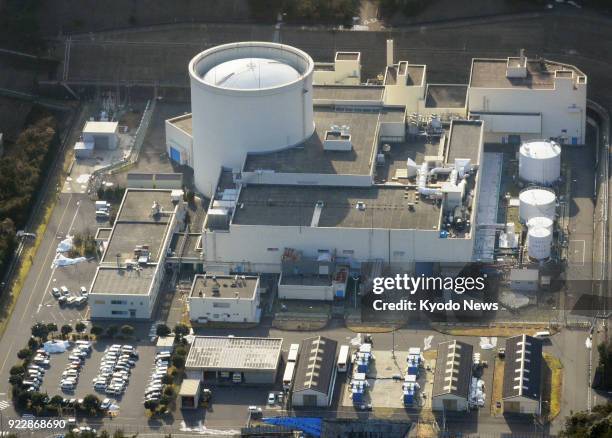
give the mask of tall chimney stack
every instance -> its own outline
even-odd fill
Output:
[[[390,66],[394,65],[394,43],[393,39],[387,39],[386,44],[386,66]]]

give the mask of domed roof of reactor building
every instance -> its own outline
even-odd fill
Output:
[[[263,58],[238,58],[218,64],[206,72],[203,77],[203,82],[217,87],[229,89],[248,90],[254,90],[278,87],[295,81],[300,78],[300,73],[292,66],[278,60]]]

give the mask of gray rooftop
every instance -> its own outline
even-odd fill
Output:
[[[447,157],[447,163],[453,163],[456,158],[463,158],[470,159],[473,164],[478,164],[480,159],[483,125],[481,121],[453,120],[451,124],[450,134]]]
[[[186,368],[196,369],[225,371],[229,370],[244,371],[273,371],[277,369],[281,354],[282,338],[231,337],[203,336],[197,336],[193,342],[186,361]]]
[[[192,133],[192,114],[185,114],[185,115],[173,118],[173,119],[168,120],[168,122],[176,126],[180,129],[186,132],[191,135]]]
[[[304,274],[298,274],[296,275],[283,273],[280,280],[280,285],[296,285],[319,286],[327,286],[332,284],[332,280],[330,275]]]
[[[109,266],[100,266],[97,271],[93,284],[91,294],[124,295],[147,295],[155,272],[156,266],[143,266],[136,268],[128,269]]]
[[[469,344],[454,340],[440,343],[438,346],[432,396],[435,397],[450,394],[467,399],[469,396],[469,388],[472,375],[473,347]]]
[[[406,75],[406,83],[403,85],[414,86],[420,86],[422,83],[425,70],[425,65],[411,65],[404,61],[403,61],[398,64],[386,67],[385,81],[385,85],[397,85],[397,80],[399,75]]]
[[[121,207],[117,217],[117,222],[137,222],[160,223],[165,223],[169,221],[170,215],[162,213],[161,215],[153,216],[151,208],[156,201],[161,207],[163,212],[174,212],[175,206],[171,200],[171,190],[133,189],[127,190]]]
[[[255,293],[258,280],[257,276],[245,276],[244,280],[240,275],[236,280],[234,275],[220,275],[207,274],[203,275],[196,275],[191,288],[190,297],[194,297],[224,299],[234,299],[238,298],[245,299],[250,299],[254,298]]]
[[[315,85],[313,88],[313,99],[340,100],[362,100],[381,101],[384,87],[380,86],[353,86]]]
[[[505,361],[502,397],[504,399],[520,396],[536,400],[540,400],[541,396],[542,376],[542,340],[526,335],[521,335],[509,338],[506,341]],[[521,373],[522,369],[523,380],[520,379]],[[521,353],[524,347],[526,354]]]
[[[466,105],[466,101],[468,86],[466,85],[442,84],[428,84],[426,94],[426,102],[425,106],[429,108],[464,108]]]
[[[472,69],[470,81],[470,87],[497,88],[511,88],[516,87],[538,89],[550,89],[554,88],[554,72],[558,70],[566,70],[573,71],[576,76],[581,76],[586,78],[582,72],[573,66],[545,60],[535,60],[527,61],[527,76],[524,78],[506,78],[507,59],[483,59],[475,58],[472,63]]]
[[[435,229],[439,222],[440,208],[434,204],[424,200],[414,206],[413,212],[408,207],[408,197],[404,187],[374,186],[365,188],[355,187],[339,187],[287,186],[250,185],[242,188],[238,203],[242,208],[236,208],[233,223],[243,225],[311,226],[316,203],[322,200],[323,206],[318,223],[319,227],[414,229]],[[363,202],[366,206],[364,211],[357,209],[357,202]]]
[[[342,174],[368,175],[370,171],[370,161],[373,149],[377,144],[376,133],[379,120],[400,122],[404,120],[404,110],[381,110],[377,112],[337,112],[329,108],[316,107],[314,117],[316,129],[315,133],[299,147],[295,147],[267,154],[248,154],[245,164],[244,171],[251,172],[260,169],[273,170],[277,172],[297,173]],[[325,131],[330,129],[331,125],[349,125],[353,150],[347,151],[323,151],[323,142]]]
[[[325,394],[329,394],[331,390],[331,384],[335,370],[337,342],[328,338],[320,336],[306,339],[301,342],[300,349],[300,354],[295,374],[293,391],[297,392],[305,390],[313,390]]]
[[[134,259],[134,249],[139,245],[148,245],[150,253],[150,262],[156,262],[159,258],[159,253],[166,234],[167,223],[131,223],[119,222],[115,226],[109,242],[108,247],[104,255],[103,262],[115,263],[119,253],[121,264],[130,259]]]

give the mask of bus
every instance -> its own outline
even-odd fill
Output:
[[[296,363],[294,362],[288,362],[286,366],[285,371],[283,377],[283,386],[284,390],[288,391],[291,387],[293,379],[295,368]]]
[[[337,364],[337,368],[338,372],[347,372],[350,364],[350,351],[348,345],[343,345],[340,347]]]
[[[296,343],[297,344],[291,344],[290,347],[288,355],[288,363],[293,362],[297,362],[299,350],[300,345]]]

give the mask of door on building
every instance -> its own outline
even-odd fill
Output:
[[[303,402],[304,406],[314,407],[317,406],[317,397],[316,395],[306,394],[303,397]]]
[[[577,145],[578,143],[578,138],[576,137],[572,137],[571,142],[572,145]]]
[[[180,151],[177,149],[173,147],[170,147],[170,156],[171,160],[180,164],[181,160]]]
[[[510,144],[517,145],[521,143],[521,139],[520,135],[508,135],[508,143]]]

